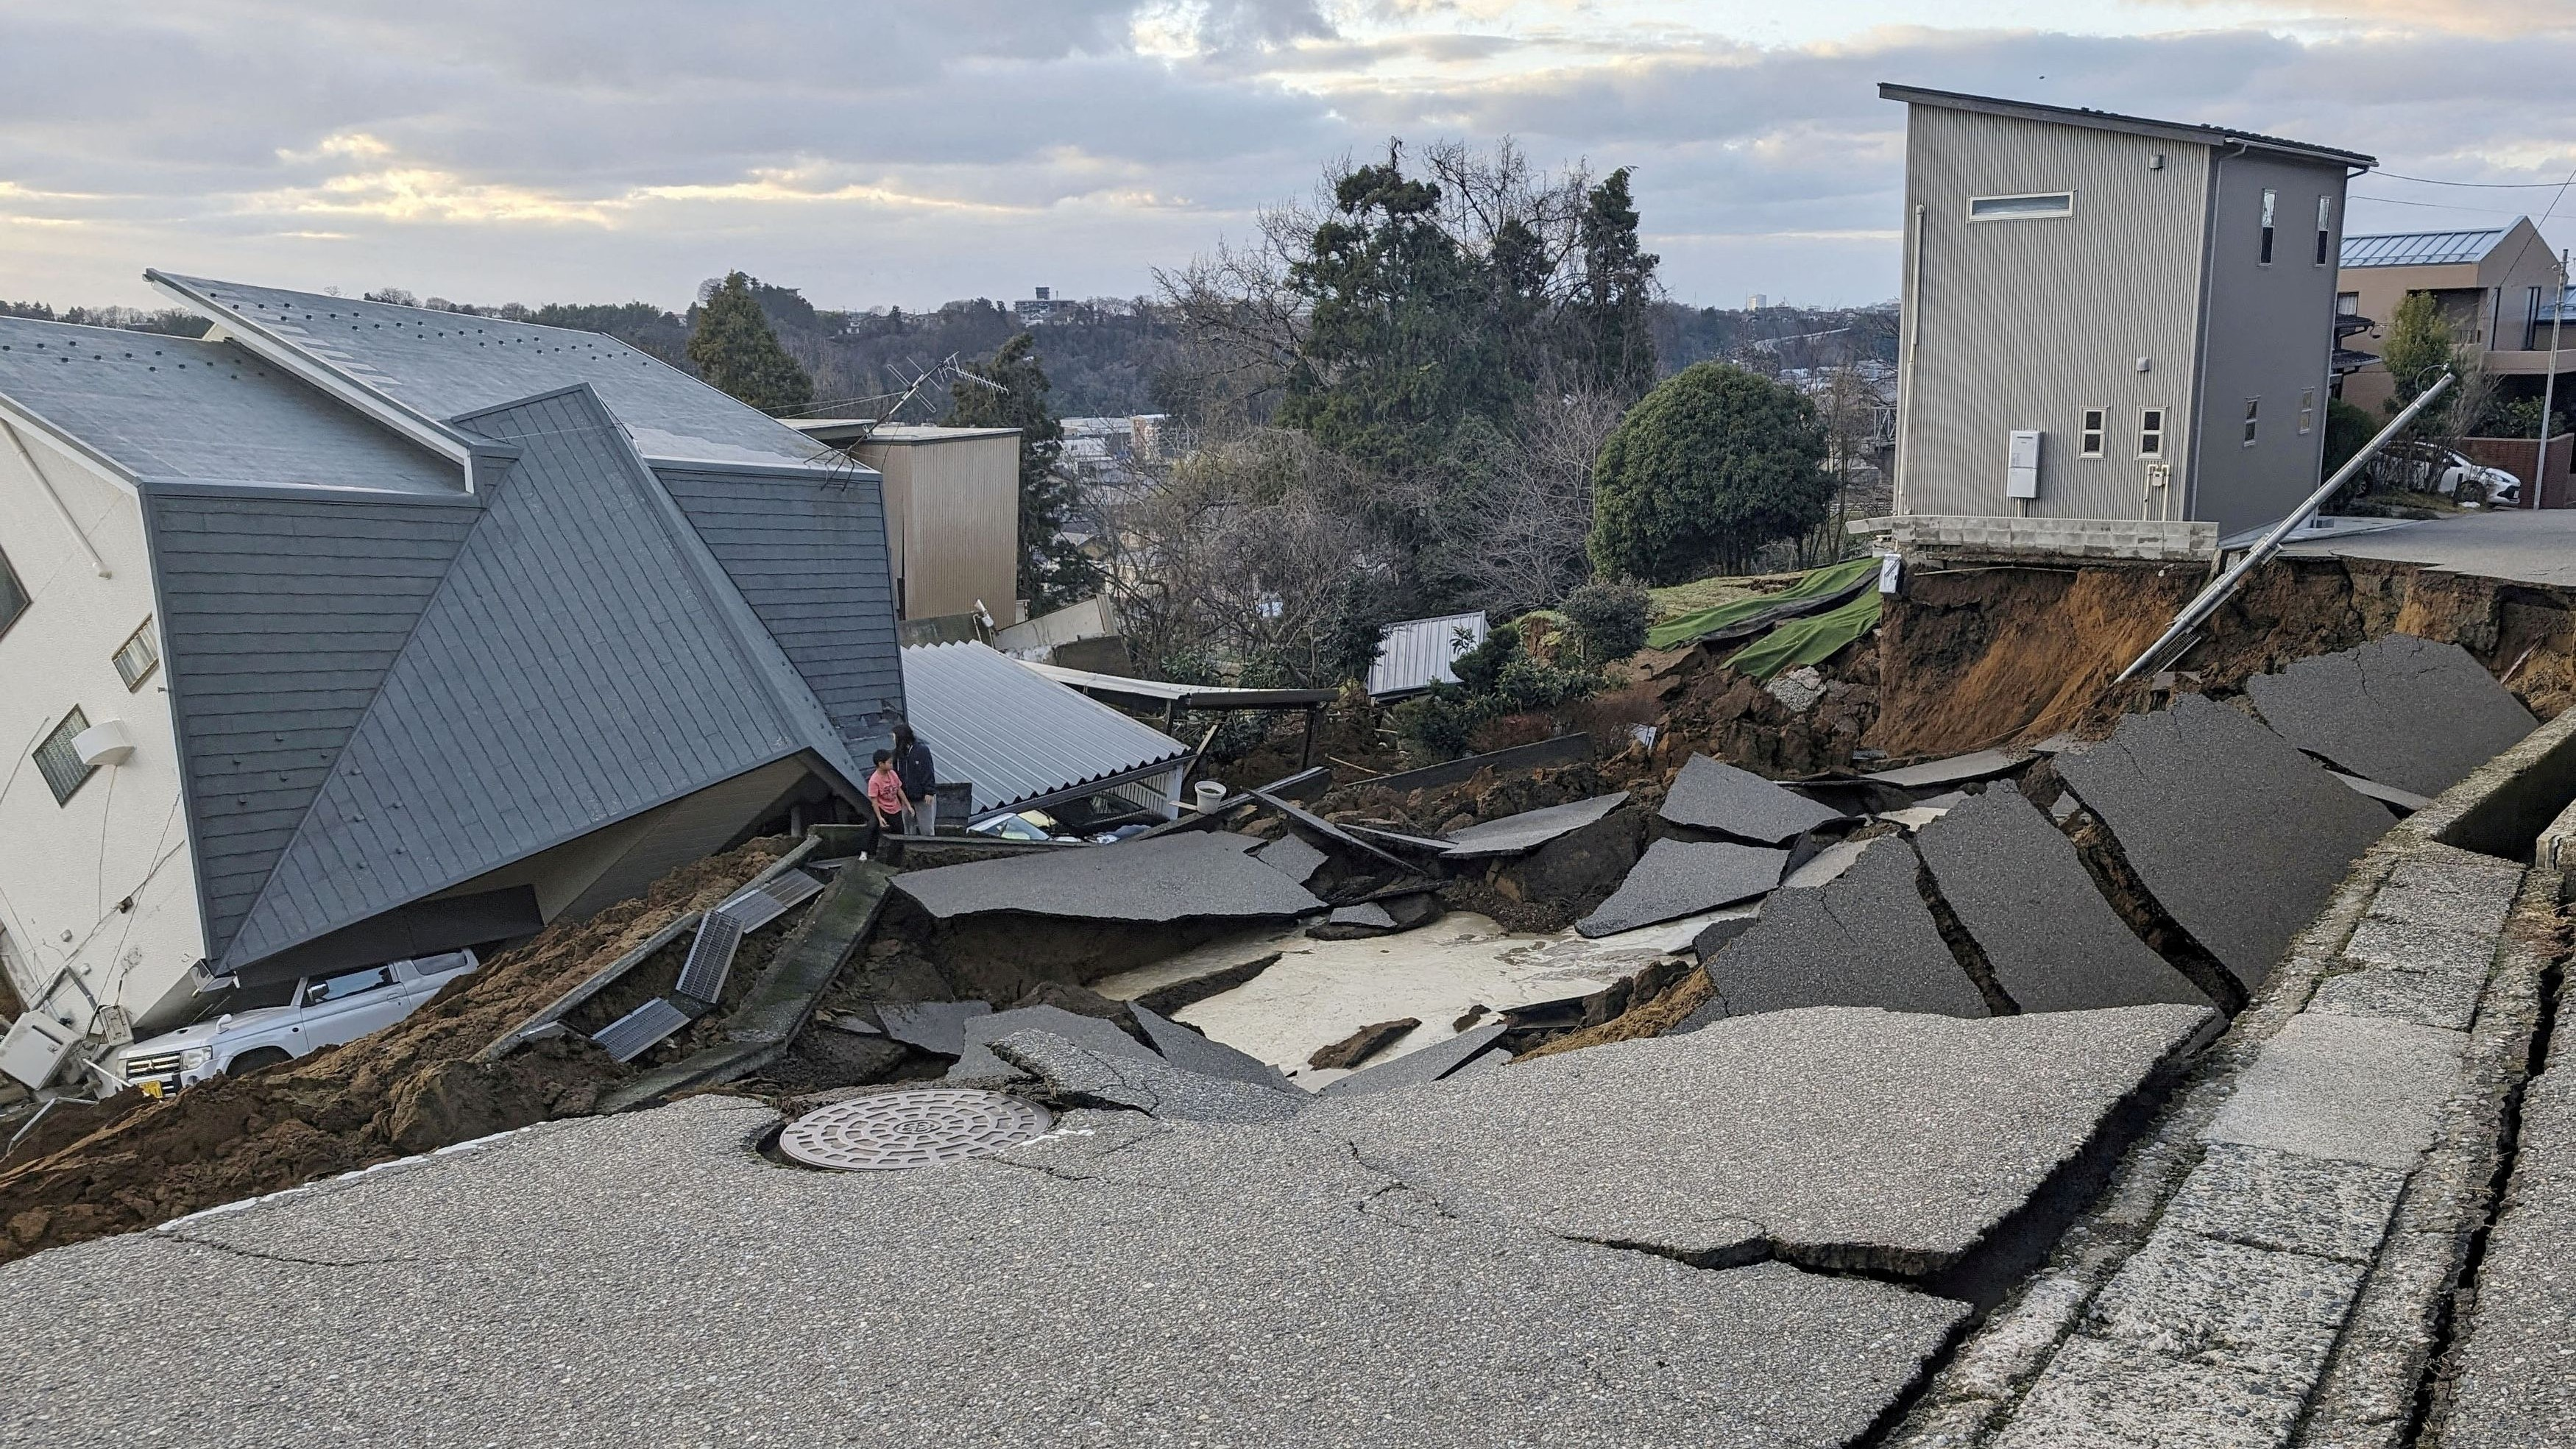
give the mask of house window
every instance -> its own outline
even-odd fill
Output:
[[[2260,398],[2250,398],[2246,400],[2242,428],[2242,446],[2249,447],[2256,445],[2258,434]]]
[[[2331,232],[2332,202],[2330,197],[2321,196],[2318,200],[2314,263],[2319,266],[2328,265],[2331,256],[2330,243]]]
[[[2138,457],[2151,459],[2164,457],[2165,448],[2166,410],[2160,407],[2141,408],[2138,444]]]
[[[2298,417],[2297,432],[2301,435],[2306,435],[2312,432],[2315,424],[2317,394],[2315,389],[2306,389],[2301,394]]]
[[[150,635],[151,622],[148,618],[114,654],[114,662],[129,692],[139,689],[157,669],[160,658]]]
[[[0,634],[4,634],[29,605],[29,599],[4,555],[0,555]]]
[[[2262,192],[2259,264],[2270,265],[2274,258],[2275,229],[2277,194],[2274,190],[2267,189]]]
[[[59,804],[65,803],[95,770],[84,764],[73,747],[73,740],[89,727],[84,711],[76,706],[36,748],[32,758]]]
[[[2074,195],[2071,191],[1972,198],[1968,215],[1971,221],[1990,221],[2070,217],[2074,208]]]
[[[2083,409],[2080,433],[2080,457],[2097,458],[2103,456],[2106,426],[2106,410],[2099,408]]]
[[[2336,316],[2341,317],[2355,317],[2359,316],[2360,300],[2357,292],[2338,292],[2336,299]]]

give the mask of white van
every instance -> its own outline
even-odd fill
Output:
[[[253,1070],[364,1036],[403,1018],[451,981],[476,970],[480,963],[471,949],[440,955],[314,975],[298,981],[284,1004],[233,1012],[128,1045],[112,1053],[107,1066],[128,1085],[159,1096],[225,1072]]]

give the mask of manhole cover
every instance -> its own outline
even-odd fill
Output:
[[[791,1159],[816,1167],[837,1170],[879,1170],[921,1167],[993,1153],[1044,1134],[1051,1122],[1044,1110],[1017,1098],[980,1090],[918,1089],[855,1098],[808,1113],[783,1129],[778,1146]]]

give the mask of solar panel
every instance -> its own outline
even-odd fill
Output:
[[[665,999],[656,996],[593,1035],[590,1039],[618,1063],[628,1062],[689,1024],[693,1017]]]
[[[705,916],[681,970],[675,988],[682,995],[711,1004],[718,1002],[745,932],[743,926],[721,906]]]

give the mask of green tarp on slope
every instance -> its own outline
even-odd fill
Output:
[[[1864,557],[1810,571],[1788,589],[1700,609],[1653,626],[1647,635],[1650,647],[1665,649],[1714,636],[1747,637],[1771,623],[1823,610],[1876,574],[1880,565],[1876,557]]]
[[[1737,671],[1764,682],[1787,668],[1820,663],[1867,632],[1879,621],[1882,597],[1874,588],[1827,612],[1785,622],[1726,662]],[[1866,561],[1874,572],[1877,566],[1875,559]]]

